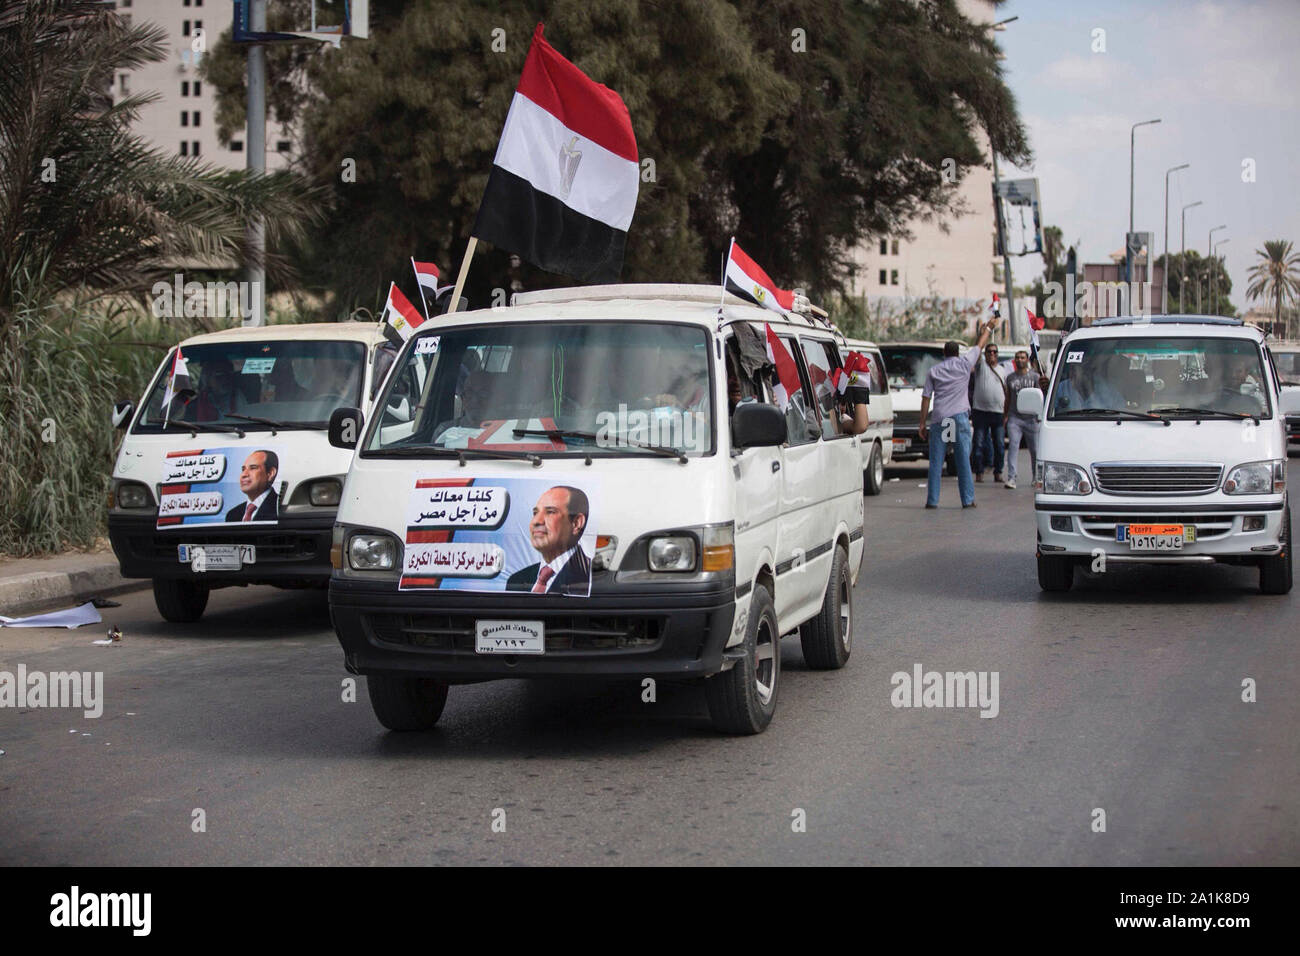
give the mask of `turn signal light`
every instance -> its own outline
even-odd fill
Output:
[[[734,567],[734,546],[729,545],[704,546],[702,561],[702,571],[709,572],[724,571]]]

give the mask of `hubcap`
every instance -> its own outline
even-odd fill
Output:
[[[767,705],[773,696],[777,671],[777,663],[775,657],[778,650],[776,641],[767,621],[760,622],[756,636],[755,659],[755,681],[756,691],[762,704]]]
[[[852,629],[852,618],[849,580],[847,574],[842,577],[839,588],[839,598],[840,606],[839,611],[841,632],[840,636],[843,647],[847,651],[851,649]]]
[[[878,486],[883,483],[883,460],[878,448],[873,457],[874,461],[873,476],[874,483]]]

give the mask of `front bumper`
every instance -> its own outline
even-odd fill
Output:
[[[275,527],[242,528],[229,526],[209,528],[199,526],[161,531],[156,529],[156,515],[131,515],[112,513],[108,515],[109,537],[123,576],[129,578],[181,578],[218,586],[229,584],[268,584],[285,586],[326,585],[332,572],[329,556],[334,512],[306,516],[282,516]],[[237,570],[212,570],[197,572],[178,559],[179,544],[198,545],[255,545],[257,562]]]
[[[1115,563],[1251,563],[1281,553],[1285,502],[1281,497],[1271,501],[1199,503],[1134,503],[1118,504],[1038,497],[1035,502],[1039,553],[1092,558],[1102,554]],[[1117,541],[1116,526],[1122,524],[1181,524],[1195,527],[1196,541],[1186,541],[1179,551],[1134,551],[1127,540]],[[1245,531],[1242,525],[1247,517],[1264,522],[1261,530]]]
[[[685,678],[710,676],[724,670],[724,647],[732,631],[736,607],[733,580],[656,586],[594,588],[588,598],[502,593],[398,591],[395,582],[360,581],[335,574],[329,585],[330,615],[350,673],[434,677],[455,682],[503,678],[601,676]],[[543,621],[546,631],[547,651],[541,655],[482,655],[475,652],[475,623],[478,619]]]
[[[893,434],[893,447],[892,456],[894,461],[911,461],[920,459],[928,456],[928,442],[921,441],[918,435],[918,429],[917,425],[901,426],[895,424]]]

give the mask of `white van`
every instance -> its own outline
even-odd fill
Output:
[[[1126,563],[1194,564],[1214,562],[1258,566],[1263,593],[1287,594],[1292,584],[1285,424],[1279,410],[1279,378],[1260,331],[1233,319],[1197,315],[1101,319],[1063,339],[1050,384],[1035,476],[1039,583],[1044,590],[1068,590],[1080,563],[1098,570]],[[1018,395],[1018,412],[1042,416],[1045,402],[1038,389],[1024,389]]]
[[[880,495],[884,481],[884,468],[893,461],[893,443],[894,419],[893,398],[885,371],[884,361],[878,346],[869,341],[848,339],[846,343],[848,348],[864,354],[870,361],[870,383],[869,424],[867,430],[858,437],[863,465],[863,487],[865,495]]]
[[[151,578],[158,611],[170,622],[192,622],[202,616],[211,589],[235,585],[268,584],[284,587],[327,586],[331,569],[328,555],[331,530],[351,453],[331,446],[325,431],[336,407],[367,407],[396,354],[375,324],[330,323],[238,328],[190,337],[164,359],[136,410],[130,402],[119,403],[114,418],[127,430],[113,470],[108,519],[110,539],[124,578]],[[421,384],[404,380],[390,388],[394,417],[409,413],[409,394]],[[174,369],[177,375],[169,410],[163,406]]]
[[[330,610],[349,672],[366,675],[375,715],[390,730],[424,729],[439,719],[450,683],[559,676],[703,679],[714,724],[727,733],[763,731],[776,707],[781,671],[780,637],[799,631],[805,660],[814,668],[840,668],[849,658],[853,628],[851,594],[863,553],[861,461],[857,436],[841,433],[831,375],[845,353],[843,337],[817,320],[752,307],[712,286],[616,285],[517,294],[509,307],[454,313],[425,325],[398,356],[391,383],[413,375],[425,383],[409,422],[382,411],[361,429],[357,410],[336,412],[329,437],[343,448],[357,444],[334,531]],[[785,414],[776,407],[763,338],[769,325],[792,355],[800,380]]]

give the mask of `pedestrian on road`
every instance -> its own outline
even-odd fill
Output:
[[[1016,407],[1018,392],[1025,388],[1043,388],[1043,376],[1029,369],[1029,356],[1022,349],[1014,355],[1014,370],[1005,381],[1007,394],[1004,416],[1008,441],[1007,477],[1005,488],[1016,489],[1018,454],[1022,437],[1029,451],[1031,460],[1031,475],[1036,474],[1039,428],[1039,419],[1035,416],[1018,414]]]
[[[938,508],[942,466],[950,445],[955,447],[954,454],[960,500],[964,508],[975,506],[970,464],[971,432],[968,386],[973,369],[997,319],[993,318],[979,327],[977,344],[962,354],[962,344],[952,340],[944,345],[944,359],[930,368],[924,383],[920,413],[919,438],[929,442],[929,466],[926,508]]]
[[[993,482],[1001,482],[1004,459],[1004,416],[1007,399],[1006,386],[998,360],[999,354],[997,345],[989,342],[984,349],[984,361],[977,363],[972,376],[972,421],[974,432],[974,469],[976,482],[983,482],[985,469],[991,464],[993,468]]]

